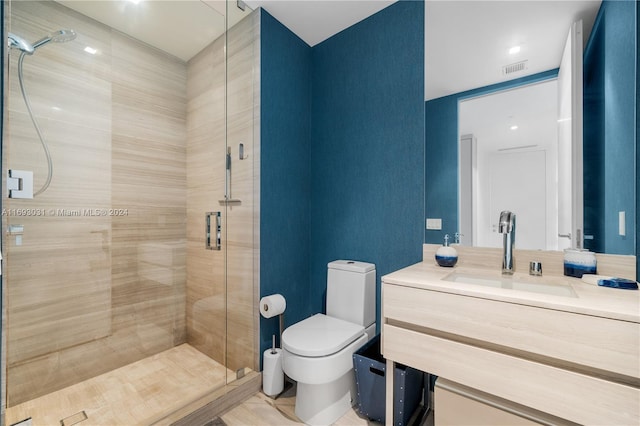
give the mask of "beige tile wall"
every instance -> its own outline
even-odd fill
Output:
[[[10,212],[14,209],[42,209],[43,216],[4,216],[8,224],[25,225],[21,245],[13,236],[5,239],[7,298],[7,324],[8,404],[18,402],[53,385],[57,379],[54,370],[46,375],[36,365],[60,366],[66,361],[60,358],[60,350],[107,336],[111,333],[111,267],[110,244],[107,238],[111,217],[65,216],[62,211],[71,213],[86,208],[109,208],[111,192],[111,112],[110,108],[111,84],[103,75],[95,73],[80,60],[70,44],[61,44],[24,59],[24,74],[33,109],[48,140],[54,163],[54,178],[48,190],[33,200],[5,200],[3,206]],[[19,93],[16,64],[18,55],[12,52],[9,73],[10,85],[8,139],[4,152],[5,168],[33,170],[36,190],[42,186],[47,172],[46,160]],[[56,27],[65,28],[72,23],[83,35],[83,40],[92,42],[104,51],[106,46],[101,42],[109,33],[105,28],[84,25],[81,20],[66,18],[60,8],[45,7],[35,2],[13,3],[11,29],[29,40],[36,40]],[[96,69],[104,70],[110,59],[107,49],[103,56],[96,58]]]
[[[54,178],[48,190],[32,200],[4,199],[6,209],[43,208],[46,216],[6,217],[8,223],[25,225],[22,244],[17,246],[15,238],[5,238],[7,296],[8,402],[10,406],[86,379],[185,342],[186,222],[186,64],[53,2],[12,2],[10,30],[32,41],[58,28],[72,28],[79,34],[75,42],[48,45],[24,61],[24,74],[32,105],[49,144],[54,163]],[[11,53],[8,141],[4,151],[5,168],[34,170],[36,188],[40,187],[46,175],[46,161],[19,93],[16,65],[18,54]],[[82,209],[123,209],[124,216],[87,216]],[[81,51],[86,44],[100,51],[93,57]],[[79,216],[64,216],[62,210]]]
[[[234,371],[246,367],[257,369],[257,311],[256,292],[258,276],[254,266],[258,245],[254,227],[257,223],[258,204],[254,202],[254,191],[259,182],[256,177],[259,165],[259,143],[255,139],[254,116],[259,106],[259,97],[254,93],[258,71],[256,66],[258,31],[258,14],[253,14],[234,26],[228,33],[227,139],[224,126],[225,72],[224,39],[218,39],[188,62],[188,93],[187,204],[187,330],[189,343]],[[205,213],[221,211],[223,238],[223,246],[221,251],[205,249]],[[226,175],[225,159],[227,143],[231,150],[231,196],[241,202],[228,206],[224,205]],[[239,158],[239,143],[244,145],[245,160]],[[225,292],[224,264],[227,268],[227,291]]]
[[[224,277],[225,251],[209,250],[205,249],[205,212],[225,211],[217,201],[224,198],[225,189],[225,89],[224,38],[219,38],[188,62],[187,92],[188,96],[187,109],[187,247],[187,306],[186,313],[188,342],[199,350],[222,364],[225,360],[225,328],[226,302]],[[222,229],[226,229],[225,216],[223,215]]]
[[[233,161],[232,173],[233,197],[243,200],[241,205],[230,207],[227,212],[227,295],[228,301],[227,324],[227,367],[232,370],[247,367],[258,370],[258,305],[259,271],[256,266],[259,262],[259,164],[260,152],[259,127],[256,122],[259,112],[259,13],[253,13],[228,31],[227,87],[228,131],[227,142],[231,150]],[[239,160],[239,143],[244,145],[245,160]]]
[[[129,211],[127,215],[112,217],[112,288],[113,322],[127,331],[135,324],[136,332],[128,331],[133,341],[141,342],[140,354],[150,355],[184,342],[186,334],[184,321],[186,268],[186,194],[184,190],[186,182],[186,65],[181,61],[114,31],[111,36],[112,56],[112,208]]]

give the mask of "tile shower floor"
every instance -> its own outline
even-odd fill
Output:
[[[7,409],[5,422],[8,426],[30,417],[34,426],[50,426],[63,424],[85,426],[94,425],[115,426],[148,425],[163,418],[157,413],[169,414],[193,401],[225,383],[226,368],[187,344],[183,344],[158,354],[49,394]]]
[[[149,425],[161,420],[165,415],[177,410],[224,384],[226,369],[220,364],[215,362],[186,343],[158,354],[55,392],[7,409],[5,424],[10,425],[30,417],[34,426],[74,425],[81,426],[120,426]],[[295,415],[295,387],[274,400],[260,392],[207,424],[211,426],[272,426],[303,425]],[[355,409],[351,409],[334,424],[338,426],[381,425],[359,415]],[[424,419],[416,417],[410,422],[410,426],[433,426],[432,415]]]

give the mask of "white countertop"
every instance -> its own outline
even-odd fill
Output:
[[[392,284],[512,303],[596,316],[631,322],[640,323],[640,291],[601,287],[585,283],[580,279],[571,277],[550,275],[539,277],[531,276],[525,273],[514,273],[513,280],[531,283],[543,283],[548,285],[569,286],[575,294],[571,296],[562,296],[526,291],[493,287],[445,280],[450,274],[454,273],[499,279],[501,275],[500,270],[474,268],[459,266],[451,268],[440,267],[432,261],[419,263],[383,276],[382,281],[386,284]]]

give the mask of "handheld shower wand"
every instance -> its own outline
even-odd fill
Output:
[[[30,55],[34,53],[35,49],[32,44],[28,43],[22,38],[10,32],[8,34],[8,47],[20,50]]]
[[[23,64],[25,55],[33,55],[38,48],[43,46],[50,42],[56,42],[60,43],[70,41],[76,38],[77,34],[74,30],[66,29],[61,29],[50,34],[40,39],[32,44],[26,42],[23,38],[12,33],[8,33],[8,47],[12,49],[16,49],[21,52],[18,60],[18,74],[20,89],[28,112],[31,120],[46,156],[48,167],[47,179],[41,188],[32,195],[36,196],[47,190],[51,182],[53,173],[53,164],[50,152],[34,114],[25,88],[23,72]]]

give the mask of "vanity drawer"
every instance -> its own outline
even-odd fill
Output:
[[[540,425],[577,426],[577,423],[571,422],[506,400],[447,380],[440,376],[435,384],[434,395],[434,406],[438,408],[434,412],[434,424],[441,426],[474,425],[479,426],[496,426],[500,425],[511,426],[529,426]]]
[[[437,411],[434,410],[434,424],[441,426],[480,425],[499,425],[522,426],[531,426],[540,425],[541,423],[529,420],[516,415],[459,395],[450,391],[441,389],[436,385],[434,401],[434,405],[438,407]]]
[[[383,328],[384,357],[445,378],[528,407],[580,424],[609,424],[626,425],[637,424],[640,420],[640,389],[489,350],[386,324]]]
[[[566,365],[576,369],[599,369],[593,374],[610,375],[621,381],[637,384],[640,377],[640,324],[519,304],[388,284],[383,285],[383,313],[385,318],[460,336],[459,340],[472,339],[492,349],[492,345],[500,345],[496,350],[509,351],[506,347],[525,352],[518,356],[535,359],[544,357],[545,363]]]

